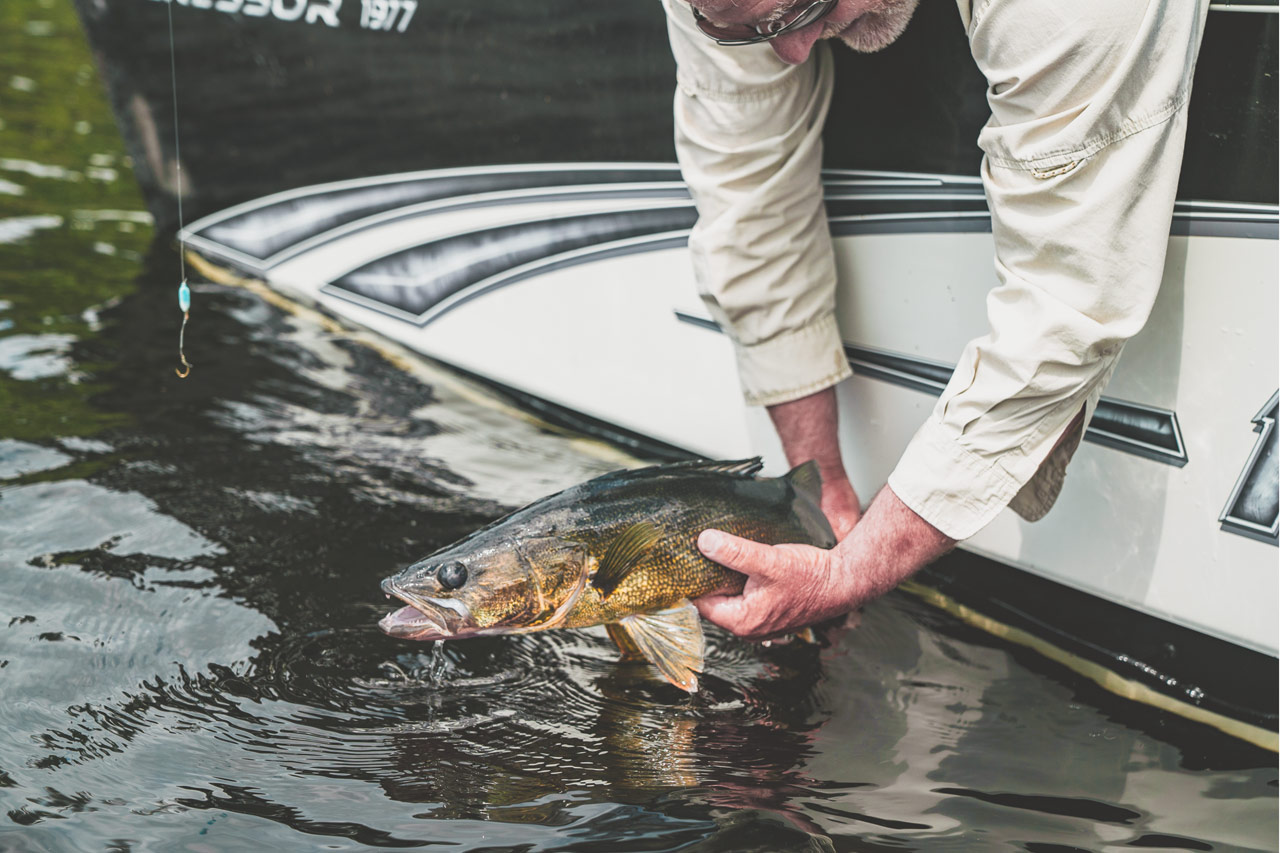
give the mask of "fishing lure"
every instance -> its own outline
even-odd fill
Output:
[[[183,367],[175,369],[175,373],[181,378],[186,378],[190,373],[192,366],[185,357],[184,346],[185,328],[189,318],[191,293],[185,278],[181,283],[178,290],[178,300],[180,309],[183,313],[183,317],[180,331],[178,352]]]

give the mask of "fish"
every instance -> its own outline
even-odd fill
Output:
[[[768,544],[800,543],[831,549],[837,540],[820,507],[821,478],[815,461],[804,462],[779,478],[757,477],[764,464],[759,457],[741,460],[697,460],[608,473],[536,501],[423,558],[382,582],[383,593],[406,604],[379,621],[379,628],[392,637],[425,642],[603,625],[626,659],[646,659],[669,682],[693,694],[704,668],[705,644],[699,613],[690,600],[711,593],[738,594],[747,578],[704,557],[696,547],[697,534],[710,527]]]

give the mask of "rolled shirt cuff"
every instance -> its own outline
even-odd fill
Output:
[[[750,344],[735,342],[739,376],[746,401],[749,405],[768,406],[792,401],[832,386],[852,375],[834,315],[826,314],[806,326],[774,335],[766,340]]]
[[[964,540],[977,533],[1010,503],[1022,485],[1004,469],[961,445],[953,432],[931,417],[916,433],[888,480],[888,485],[900,500],[927,522],[952,539]]]

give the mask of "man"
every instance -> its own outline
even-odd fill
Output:
[[[744,637],[766,638],[846,612],[879,595],[981,528],[1007,505],[1031,521],[1044,515],[1058,496],[1066,468],[1125,342],[1143,326],[1159,287],[1181,160],[1192,74],[1209,0],[957,0],[975,61],[987,79],[991,117],[979,138],[1000,283],[988,297],[989,333],[967,345],[947,389],[864,515],[846,475],[837,442],[834,385],[849,375],[834,317],[835,272],[820,185],[821,128],[831,101],[833,70],[826,39],[838,39],[856,50],[877,51],[901,35],[918,0],[691,0],[663,0],[679,74],[675,105],[677,154],[700,213],[689,243],[699,286],[709,310],[733,339],[747,402],[767,407],[791,463],[816,458],[824,479],[823,507],[842,541],[831,551],[791,545],[766,546],[709,529],[697,541],[706,556],[749,576],[741,596],[707,596],[697,602],[703,616]]]

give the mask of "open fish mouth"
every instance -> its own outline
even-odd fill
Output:
[[[462,602],[455,599],[442,599],[419,595],[398,586],[392,578],[382,581],[382,590],[390,597],[398,598],[408,605],[389,614],[379,621],[379,626],[386,634],[401,639],[426,640],[448,639],[466,635],[475,627],[469,608]]]

